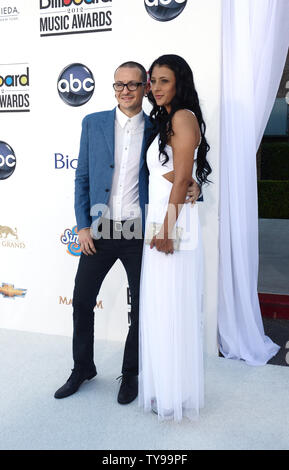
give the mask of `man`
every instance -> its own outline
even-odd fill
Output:
[[[118,258],[122,262],[126,271],[131,295],[131,322],[125,344],[122,371],[122,378],[118,398],[119,404],[128,404],[136,398],[138,391],[138,326],[139,288],[143,242],[142,231],[145,225],[145,206],[148,202],[148,171],[145,160],[145,153],[147,142],[152,133],[152,126],[148,117],[142,112],[142,101],[149,88],[146,71],[142,65],[135,62],[126,62],[116,69],[114,88],[118,106],[114,110],[95,113],[86,116],[83,121],[79,155],[75,183],[75,208],[79,237],[79,241],[82,253],[77,272],[73,297],[73,350],[74,368],[68,380],[55,394],[55,398],[64,398],[76,392],[82,383],[95,377],[97,373],[93,358],[94,324],[94,309],[97,296],[104,278]],[[191,196],[196,199],[199,193],[199,188],[195,182]]]

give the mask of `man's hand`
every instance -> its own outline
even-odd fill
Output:
[[[192,181],[190,185],[189,186],[187,194],[185,203],[190,203],[190,201],[193,205],[199,197],[200,193],[200,188],[196,181],[192,178]]]
[[[86,255],[92,255],[96,253],[96,251],[93,240],[90,233],[90,228],[84,228],[79,231],[78,235],[80,248],[82,252]]]

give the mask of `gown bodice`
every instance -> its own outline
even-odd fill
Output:
[[[161,176],[174,170],[173,157],[173,148],[167,144],[165,148],[169,159],[164,165],[162,164],[165,158],[163,154],[160,161],[159,156],[159,136],[158,134],[150,146],[147,152],[147,165],[151,176],[152,175],[157,175]],[[196,161],[197,157],[197,153],[198,147],[197,147],[194,153],[194,165],[193,172],[195,172]]]
[[[147,165],[151,176],[162,176],[174,170],[173,159],[173,151],[172,146],[166,145],[165,149],[169,159],[164,165],[162,164],[165,158],[164,154],[159,159],[159,133],[153,141],[149,148],[147,152]],[[196,169],[196,165],[197,155],[198,149],[201,141],[200,139],[199,145],[192,154],[193,160],[194,158],[193,174],[192,176],[194,177]],[[191,110],[187,110],[194,114]]]

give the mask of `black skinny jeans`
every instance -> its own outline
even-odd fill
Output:
[[[125,345],[122,369],[122,374],[127,375],[138,375],[138,339],[139,317],[139,289],[143,243],[143,239],[136,239],[128,240],[121,236],[121,239],[104,239],[94,240],[94,244],[97,251],[95,255],[87,255],[81,254],[78,269],[75,280],[75,284],[73,298],[73,350],[74,368],[87,371],[94,370],[94,308],[96,304],[96,299],[103,281],[106,275],[117,260],[120,259],[126,271],[131,295],[131,322],[126,340]]]

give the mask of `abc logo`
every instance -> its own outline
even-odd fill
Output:
[[[16,158],[13,149],[6,143],[2,141],[0,141],[0,180],[6,179],[11,176],[15,169],[16,165]]]
[[[176,18],[184,9],[187,3],[187,0],[144,0],[146,10],[150,16],[156,20],[163,22],[170,21]]]
[[[94,78],[92,72],[84,65],[79,63],[75,63],[68,66],[62,71],[58,79],[58,91],[59,95],[63,101],[67,104],[71,106],[80,106],[84,104],[89,101],[93,94],[95,85]]]

